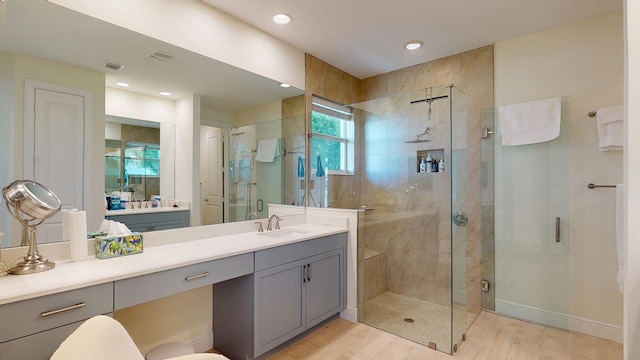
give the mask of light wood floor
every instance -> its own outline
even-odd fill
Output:
[[[333,321],[273,356],[269,360],[345,360],[350,359],[359,360],[382,359],[469,360],[619,360],[623,358],[621,344],[589,336],[517,320],[489,313],[483,312],[468,331],[467,338],[454,357],[427,348],[410,341],[359,323],[353,323],[340,319]]]

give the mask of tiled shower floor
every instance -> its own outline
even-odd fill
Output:
[[[385,292],[365,303],[364,323],[371,326],[421,344],[428,345],[430,341],[436,343],[437,348],[444,351],[448,351],[451,333],[451,312],[449,307],[430,302],[393,293]],[[467,314],[467,320],[470,324],[473,320],[473,314]],[[404,322],[405,318],[414,319],[413,323]]]

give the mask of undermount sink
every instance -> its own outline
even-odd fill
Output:
[[[266,231],[258,234],[258,235],[270,237],[275,238],[282,238],[293,237],[310,233],[309,231],[292,229],[279,229],[281,230]]]

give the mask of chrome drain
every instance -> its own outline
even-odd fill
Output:
[[[414,319],[410,318],[404,318],[403,321],[407,323],[414,323],[415,321]]]

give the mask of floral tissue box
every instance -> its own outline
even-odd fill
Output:
[[[96,257],[100,259],[104,259],[134,254],[143,253],[143,238],[141,233],[133,233],[132,235],[114,236],[116,237],[97,236],[95,237]]]

